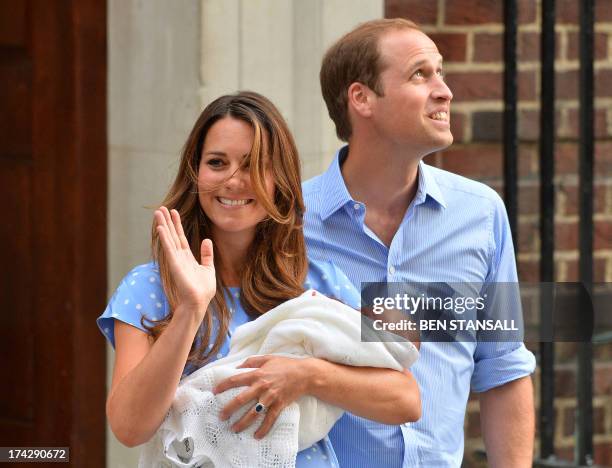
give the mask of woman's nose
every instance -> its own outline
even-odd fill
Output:
[[[250,180],[250,174],[247,168],[240,167],[236,167],[230,176],[225,182],[226,188],[234,190],[241,190],[247,187]]]

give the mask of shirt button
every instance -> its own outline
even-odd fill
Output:
[[[391,265],[388,270],[389,272],[389,274],[393,275],[395,273],[395,269],[394,266]]]
[[[361,206],[359,203],[355,203],[353,206],[353,207],[355,210],[359,210]]]

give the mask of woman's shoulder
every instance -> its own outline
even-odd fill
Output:
[[[98,318],[97,322],[100,329],[114,346],[113,320],[119,320],[147,332],[140,319],[160,320],[167,315],[169,308],[164,291],[158,266],[155,262],[149,262],[135,267],[126,274],[119,284],[102,315]]]

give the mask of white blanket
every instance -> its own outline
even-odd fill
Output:
[[[297,298],[283,303],[254,320],[237,328],[232,338],[228,355],[199,369],[181,381],[169,413],[153,438],[143,447],[139,467],[271,467],[294,467],[297,452],[324,438],[343,413],[342,409],[309,396],[304,396],[283,410],[269,433],[261,440],[254,439],[253,435],[263,419],[263,415],[247,429],[237,434],[231,431],[231,426],[257,402],[251,402],[226,421],[219,421],[220,410],[246,387],[234,388],[217,395],[212,394],[215,384],[225,378],[252,369],[235,369],[250,356],[273,354],[298,358],[315,357],[351,366],[368,366],[401,370],[410,366],[418,358],[418,350],[409,342],[361,342],[361,313],[346,305],[309,290]]]

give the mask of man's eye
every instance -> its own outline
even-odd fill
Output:
[[[437,71],[437,73],[440,77],[444,78],[445,77],[445,73],[444,70],[441,69]]]
[[[414,77],[419,78],[423,78],[425,76],[423,71],[421,70],[417,70],[413,75]]]

